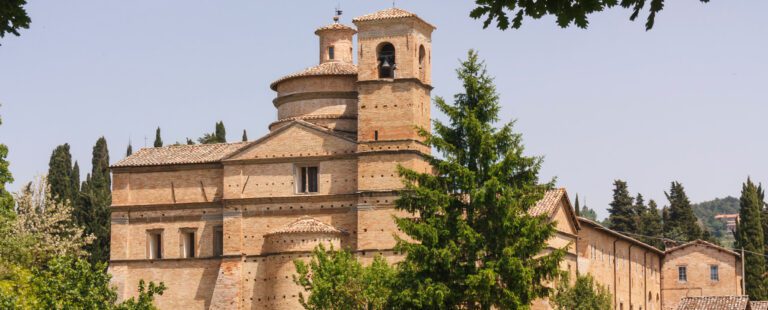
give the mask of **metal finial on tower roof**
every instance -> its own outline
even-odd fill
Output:
[[[335,9],[335,11],[336,15],[333,18],[334,22],[337,24],[340,18],[343,13],[343,12],[340,7],[341,6],[337,6]]]

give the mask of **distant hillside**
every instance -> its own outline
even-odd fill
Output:
[[[734,197],[729,196],[724,198],[718,198],[714,200],[698,203],[692,205],[693,210],[698,219],[706,226],[714,236],[721,240],[722,244],[730,246],[733,242],[733,237],[731,232],[727,230],[725,225],[722,221],[714,219],[714,215],[721,214],[739,213],[739,199]]]

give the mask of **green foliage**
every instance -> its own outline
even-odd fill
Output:
[[[657,204],[654,200],[650,200],[647,208],[643,209],[639,219],[639,234],[647,237],[641,237],[640,239],[644,242],[657,248],[663,250],[664,246],[663,241],[659,238],[663,238],[663,221],[662,216],[658,208]]]
[[[693,212],[691,204],[686,194],[682,185],[678,182],[672,182],[669,193],[664,192],[670,204],[668,209],[669,215],[665,219],[663,228],[665,237],[682,242],[687,242],[702,238],[702,230],[697,221],[697,219]]]
[[[529,1],[525,0],[475,0],[477,7],[469,14],[473,19],[485,18],[484,28],[495,22],[498,28],[504,30],[511,28],[517,29],[521,27],[523,20],[526,16],[535,19],[550,15],[554,16],[558,25],[564,28],[573,24],[580,28],[588,28],[588,15],[619,6],[632,10],[630,17],[631,22],[635,20],[648,3],[649,14],[645,24],[646,30],[650,30],[654,25],[656,14],[663,9],[665,0],[575,0],[568,1],[550,0]],[[698,0],[706,3],[710,0]]]
[[[0,5],[0,39],[8,33],[18,36],[20,35],[18,31],[20,29],[28,29],[31,20],[24,8],[26,4],[26,0],[4,0]]]
[[[127,147],[126,153],[126,157],[131,156],[133,152],[132,147],[132,143],[131,145],[130,141]]]
[[[91,263],[108,261],[109,257],[110,224],[111,186],[111,181],[109,163],[109,155],[107,143],[104,137],[100,137],[93,148],[92,157],[92,170],[81,187],[80,201],[77,205],[74,214],[78,224],[84,227],[86,234],[92,235],[96,238],[93,243],[86,246],[86,250],[91,254]]]
[[[242,141],[244,142],[248,141],[247,133],[245,129],[243,130]]]
[[[569,286],[569,281],[566,279],[558,284],[557,291],[550,303],[558,310],[603,310],[612,308],[612,295],[605,287],[595,282],[592,276],[587,275],[585,276],[578,276],[573,286]]]
[[[305,309],[384,309],[391,294],[391,289],[395,271],[381,256],[376,256],[370,266],[365,267],[360,264],[352,253],[346,250],[334,251],[332,247],[328,252],[324,246],[320,245],[313,250],[312,260],[308,264],[300,259],[294,261],[298,276],[294,275],[293,281],[311,294],[306,299],[303,294],[299,292],[299,301]]]
[[[66,257],[58,257],[49,262],[47,268],[38,269],[32,281],[34,294],[42,309],[100,309],[106,305],[114,304],[117,298],[116,292],[110,288],[109,281],[110,277],[106,271],[106,264],[101,264],[92,265],[85,260]]]
[[[692,207],[694,213],[705,229],[710,231],[712,238],[717,240],[721,243],[730,246],[735,242],[732,231],[729,231],[724,221],[715,218],[716,215],[721,214],[733,214],[739,212],[739,206],[740,202],[738,198],[729,196],[724,198],[719,198],[709,201],[693,204]]]
[[[213,133],[205,133],[202,137],[198,138],[198,142],[202,144],[226,143],[226,131],[224,125],[222,121],[216,123],[215,130]]]
[[[163,145],[163,141],[161,137],[161,131],[160,127],[157,127],[156,132],[156,136],[154,142],[154,147],[162,147]]]
[[[167,288],[164,283],[156,284],[154,282],[150,282],[147,286],[144,280],[140,280],[138,290],[139,294],[138,298],[132,297],[120,304],[116,305],[115,310],[153,310],[157,309],[153,303],[155,295],[162,295]]]
[[[186,138],[186,144],[189,145],[195,145],[195,143],[192,139],[188,138]]]
[[[633,198],[630,196],[626,182],[621,180],[614,180],[613,201],[610,203],[609,214],[610,229],[621,232],[634,232],[636,228],[637,216],[633,202]]]
[[[565,253],[563,249],[544,251],[555,230],[547,215],[531,216],[528,212],[552,185],[537,182],[542,158],[524,156],[521,135],[513,132],[511,122],[495,129],[500,105],[493,81],[476,52],[470,51],[457,72],[466,92],[454,95],[454,104],[436,97],[436,106],[448,116],[449,124],[434,121],[435,135],[420,128],[420,134],[426,138],[426,143],[440,153],[440,157],[426,156],[435,173],[421,173],[400,167],[400,173],[406,186],[396,203],[397,208],[415,214],[416,218],[397,218],[397,226],[415,242],[398,238],[396,250],[407,255],[400,264],[393,301],[396,308],[472,308],[527,309],[533,300],[549,295],[551,290],[543,283],[559,276],[559,265]]]
[[[588,219],[593,221],[597,221],[597,214],[595,210],[590,208],[585,204],[582,208],[581,206],[580,216]]]
[[[60,202],[74,202],[78,194],[77,188],[79,188],[79,184],[75,185],[73,181],[73,172],[74,173],[69,144],[65,144],[57,146],[52,153],[49,162],[47,180],[50,187],[52,197]]]
[[[8,155],[8,147],[4,144],[0,143],[0,217],[4,216],[8,216],[12,211],[14,205],[13,198],[11,194],[6,187],[7,184],[13,182],[13,178],[9,168],[10,163],[6,159]],[[0,124],[2,124],[2,120],[0,117]]]
[[[763,229],[763,223],[761,217],[764,205],[764,191],[761,185],[756,185],[749,179],[743,184],[740,201],[740,220],[737,229],[737,244],[746,251],[754,253],[765,253],[765,237]],[[746,291],[752,300],[764,300],[768,299],[768,280],[765,276],[766,270],[766,261],[764,256],[747,253],[745,256],[745,273]]]

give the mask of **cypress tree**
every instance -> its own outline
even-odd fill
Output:
[[[127,147],[126,153],[126,157],[131,156],[133,152],[132,147],[132,143],[131,145],[130,141]]]
[[[71,189],[73,194],[72,198],[73,208],[75,203],[77,203],[79,199],[78,200],[80,189],[80,169],[79,165],[77,161],[75,161],[75,162],[72,169],[71,180]]]
[[[555,278],[565,253],[563,249],[544,251],[550,238],[555,235],[555,228],[547,215],[533,217],[527,213],[553,184],[539,184],[538,177],[542,158],[524,156],[521,135],[513,132],[511,122],[499,128],[495,127],[500,107],[499,98],[490,76],[474,51],[470,51],[467,58],[457,71],[466,93],[454,95],[454,103],[450,104],[438,97],[435,101],[437,108],[448,115],[449,123],[434,122],[435,133],[431,134],[423,129],[419,131],[429,145],[438,151],[442,156],[425,156],[436,173],[422,173],[400,167],[400,174],[405,180],[406,187],[396,202],[397,209],[414,214],[416,218],[396,218],[398,226],[410,239],[398,239],[396,250],[407,255],[399,265],[397,285],[393,298],[394,308],[466,309],[516,309],[528,307],[533,300],[549,295],[551,289],[543,282]]]
[[[215,139],[216,143],[225,143],[227,142],[226,137],[226,132],[225,127],[223,123],[223,121],[220,121],[216,123],[215,130]]]
[[[578,194],[576,194],[575,199],[574,207],[576,215],[579,216],[581,216],[580,204],[579,203]]]
[[[248,139],[247,134],[245,129],[243,130],[242,141],[244,142],[248,141]]]
[[[195,143],[192,139],[188,138],[186,138],[186,144],[189,145],[195,145]]]
[[[757,186],[749,179],[743,185],[740,200],[740,220],[737,227],[738,245],[746,251],[745,256],[745,273],[746,291],[752,300],[764,300],[768,299],[768,281],[765,277],[766,269],[766,260],[764,256],[751,253],[765,253],[765,243],[761,215],[764,203],[764,192],[761,186]]]
[[[156,135],[154,143],[154,147],[161,147],[163,146],[163,142],[161,136],[161,130],[159,126],[156,130]]]
[[[52,152],[49,162],[48,177],[47,177],[52,197],[60,203],[66,201],[73,202],[75,195],[74,188],[72,185],[72,175],[73,171],[72,162],[72,158],[69,144],[58,145]]]
[[[670,203],[669,210],[669,218],[664,222],[665,227],[664,229],[666,236],[674,240],[686,242],[696,240],[702,238],[702,228],[697,224],[697,219],[693,212],[690,202],[685,192],[683,186],[677,181],[671,183],[670,192],[665,194]]]
[[[636,225],[636,219],[635,208],[633,205],[633,198],[630,197],[626,182],[621,180],[614,180],[613,200],[610,204],[608,221],[610,222],[609,228],[620,232],[633,232]]]
[[[92,234],[95,238],[94,242],[84,248],[91,254],[90,259],[92,263],[109,261],[110,222],[111,184],[109,162],[109,155],[106,141],[104,137],[100,137],[97,141],[93,149],[92,156],[92,169],[91,173],[87,175],[86,181],[83,183],[81,191],[81,202],[75,211],[75,216],[79,224],[83,227],[86,234]]]

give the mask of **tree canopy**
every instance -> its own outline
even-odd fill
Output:
[[[6,34],[12,34],[16,36],[20,36],[19,29],[28,29],[31,21],[24,7],[27,4],[25,0],[4,0],[0,5],[0,38],[5,37]]]
[[[477,7],[470,12],[470,17],[477,19],[484,19],[483,27],[486,28],[494,23],[499,29],[506,30],[510,28],[517,29],[521,27],[525,18],[539,19],[545,16],[555,16],[557,25],[564,28],[574,25],[580,28],[587,28],[589,24],[589,15],[617,7],[629,8],[632,12],[629,18],[632,22],[639,16],[643,10],[648,9],[648,14],[645,25],[647,31],[652,29],[655,23],[656,15],[664,8],[665,0],[572,0],[568,1],[554,0],[475,0]],[[705,3],[710,0],[698,0]]]
[[[768,280],[765,276],[766,270],[766,261],[765,256],[751,253],[765,253],[765,247],[764,239],[765,235],[763,229],[761,215],[764,204],[764,191],[761,185],[756,185],[749,179],[743,184],[740,202],[740,220],[737,227],[737,245],[748,252],[745,256],[745,277],[746,291],[752,300],[764,300],[768,299]]]

